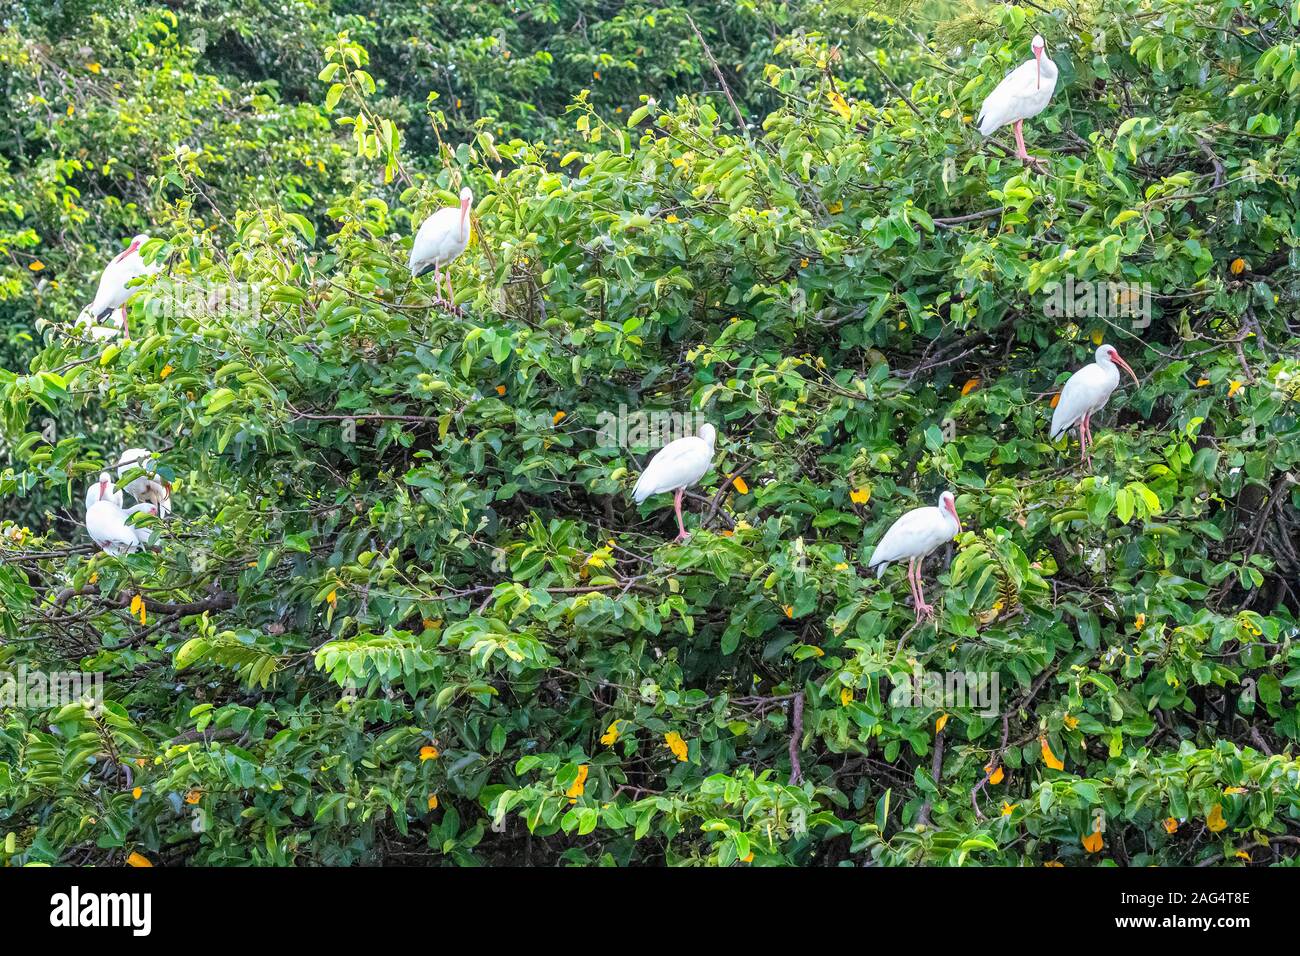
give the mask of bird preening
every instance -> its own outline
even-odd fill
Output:
[[[134,552],[148,544],[152,536],[152,528],[131,522],[131,516],[137,513],[166,518],[171,510],[171,485],[152,474],[152,461],[146,449],[129,449],[121,456],[117,470],[120,481],[129,474],[135,475],[124,487],[137,500],[137,504],[125,509],[122,490],[116,487],[112,475],[105,470],[89,487],[86,496],[86,528],[95,544],[109,555],[119,556]]]
[[[1035,35],[1031,43],[1032,59],[1023,63],[1005,77],[983,102],[977,120],[978,131],[986,138],[1008,123],[1013,126],[1017,149],[1016,157],[1026,163],[1041,167],[1043,161],[1028,154],[1023,137],[1023,122],[1039,114],[1046,108],[1053,94],[1059,73],[1057,66],[1046,53],[1046,43],[1040,35]]]
[[[412,277],[416,278],[430,271],[434,273],[435,291],[442,297],[442,281],[445,277],[446,291],[445,304],[454,307],[454,291],[449,267],[467,248],[471,233],[470,213],[474,195],[468,186],[460,190],[459,205],[440,208],[424,220],[413,240],[408,265]]]
[[[1092,443],[1091,417],[1103,408],[1120,381],[1119,368],[1123,368],[1133,379],[1134,383],[1140,385],[1138,378],[1132,369],[1113,346],[1102,344],[1097,348],[1094,361],[1072,374],[1063,387],[1052,417],[1050,436],[1053,440],[1073,427],[1077,427],[1080,440],[1080,459],[1086,466],[1091,464],[1089,448]]]
[[[962,530],[954,495],[949,491],[944,491],[939,498],[937,506],[915,508],[905,513],[892,524],[873,551],[868,564],[868,568],[877,570],[878,578],[882,577],[890,564],[905,559],[909,562],[907,573],[917,621],[935,616],[934,607],[925,602],[921,578],[922,566],[925,558],[940,546],[952,540]]]
[[[674,493],[674,505],[679,531],[676,541],[680,543],[691,537],[684,526],[682,511],[682,499],[685,489],[699,481],[712,467],[717,432],[712,424],[706,423],[700,427],[698,435],[679,438],[669,443],[657,452],[643,471],[633,490],[634,502],[640,504],[652,495],[670,491]]]

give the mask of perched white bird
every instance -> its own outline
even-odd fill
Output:
[[[159,263],[146,264],[138,251],[151,238],[143,233],[134,237],[128,247],[108,264],[102,273],[95,299],[88,308],[90,321],[95,325],[100,325],[115,311],[121,309],[122,331],[130,338],[124,306],[137,290],[135,280],[155,274],[163,267]],[[103,334],[95,337],[109,337]]]
[[[912,593],[917,621],[926,616],[934,618],[934,608],[925,603],[921,580],[921,567],[925,558],[938,547],[953,539],[961,530],[953,493],[945,490],[940,496],[937,507],[921,507],[908,511],[893,523],[873,551],[868,567],[878,569],[878,577],[882,577],[890,563],[908,558],[908,578]]]
[[[133,469],[142,469],[146,474],[136,476],[125,486],[125,490],[138,501],[156,505],[160,516],[165,519],[171,511],[171,483],[155,476],[153,459],[147,449],[131,448],[123,452],[117,466],[117,475],[119,480],[124,479]]]
[[[423,221],[413,241],[409,261],[409,268],[414,278],[432,270],[435,276],[435,286],[441,296],[439,284],[445,273],[448,304],[454,304],[454,293],[448,266],[466,250],[470,237],[469,213],[473,200],[472,191],[466,186],[459,193],[459,206],[440,208]]]
[[[1006,76],[982,104],[977,121],[979,132],[986,137],[1009,123],[1014,124],[1018,158],[1027,163],[1042,163],[1027,153],[1022,132],[1023,121],[1039,114],[1048,104],[1054,91],[1058,76],[1058,67],[1046,54],[1046,45],[1041,35],[1035,35],[1031,44],[1033,59],[1022,64]]]
[[[86,497],[86,507],[88,511],[95,504],[101,501],[108,501],[121,508],[123,501],[122,491],[116,489],[111,476],[107,471],[100,473],[98,480],[89,486]]]
[[[1072,374],[1063,387],[1052,418],[1050,434],[1053,440],[1077,424],[1079,432],[1082,462],[1090,463],[1088,448],[1091,442],[1090,417],[1104,407],[1120,380],[1119,370],[1120,366],[1128,372],[1136,384],[1141,384],[1132,369],[1113,346],[1102,344],[1095,352],[1095,362],[1087,365]]]
[[[679,527],[678,543],[690,537],[684,526],[681,509],[684,490],[702,478],[711,469],[717,432],[712,424],[706,423],[700,427],[698,436],[686,436],[672,441],[655,454],[639,478],[633,490],[633,499],[638,505],[652,495],[670,491],[675,492],[674,506]]]
[[[88,506],[85,521],[88,532],[97,546],[110,555],[119,556],[136,551],[149,540],[152,532],[148,527],[137,527],[127,523],[130,516],[138,512],[156,515],[158,510],[156,505],[149,503],[140,503],[124,511],[119,502],[110,495],[102,495],[101,490],[107,479],[106,473],[92,488],[87,497]]]

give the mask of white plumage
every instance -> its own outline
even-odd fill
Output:
[[[1119,368],[1123,367],[1138,384],[1137,376],[1114,347],[1103,343],[1095,352],[1095,361],[1073,373],[1064,385],[1051,422],[1050,435],[1053,440],[1077,425],[1079,429],[1082,460],[1087,461],[1089,457],[1087,449],[1091,442],[1090,417],[1104,407],[1120,380]]]
[[[933,616],[933,608],[925,603],[920,580],[920,565],[924,558],[940,546],[953,539],[961,529],[953,494],[946,490],[941,494],[937,507],[921,507],[908,511],[894,522],[872,552],[868,566],[878,570],[878,577],[882,577],[889,564],[904,559],[908,560],[908,578],[911,585],[918,620],[923,616]]]
[[[146,264],[138,251],[151,237],[142,234],[134,237],[128,247],[108,264],[102,273],[94,300],[88,309],[93,335],[98,338],[111,336],[106,333],[94,333],[93,328],[102,324],[114,311],[122,308],[137,290],[138,286],[132,284],[135,280],[155,274],[161,269],[161,265],[156,263]],[[129,334],[126,324],[126,314],[124,308],[121,317],[123,330]]]
[[[136,551],[149,540],[151,533],[149,528],[133,526],[127,522],[132,514],[142,512],[155,515],[159,512],[157,506],[151,503],[141,503],[123,511],[121,492],[114,489],[111,477],[107,472],[103,472],[95,483],[89,487],[86,498],[87,509],[85,521],[88,532],[97,546],[110,555],[119,556]]]
[[[675,507],[679,528],[679,542],[689,537],[682,520],[681,509],[682,494],[686,488],[700,480],[711,469],[716,439],[716,431],[713,424],[702,425],[697,436],[688,436],[672,441],[655,454],[639,478],[633,490],[634,501],[639,504],[654,494],[675,491]]]
[[[1037,115],[1045,109],[1053,94],[1059,73],[1057,66],[1046,54],[1045,42],[1041,36],[1035,35],[1031,45],[1033,59],[1027,61],[1008,74],[983,102],[977,120],[978,130],[986,137],[1007,124],[1014,124],[1018,159],[1033,162],[1025,148],[1022,130],[1023,121]]]
[[[144,470],[147,474],[135,476],[124,489],[138,501],[156,505],[160,516],[165,519],[171,511],[171,490],[170,483],[159,479],[154,475],[154,462],[148,450],[140,448],[131,448],[124,451],[118,462],[117,471],[118,479],[122,480],[133,470],[137,468]]]
[[[111,312],[108,318],[101,322],[96,319],[93,312],[93,306],[89,305],[82,310],[74,324],[75,329],[87,333],[93,340],[104,340],[116,337],[122,334],[126,326],[126,311],[124,306],[115,312]]]
[[[417,277],[431,270],[435,272],[435,288],[437,288],[445,271],[449,304],[454,301],[454,291],[451,284],[449,265],[463,253],[468,246],[471,230],[469,214],[473,199],[472,191],[467,186],[459,192],[460,206],[440,208],[423,221],[413,241],[408,266],[413,276]]]

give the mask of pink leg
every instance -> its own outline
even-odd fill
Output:
[[[917,604],[916,609],[918,622],[925,617],[934,619],[934,608],[930,605],[926,604],[924,599],[922,579],[922,562],[919,558],[916,563],[916,572]]]
[[[686,540],[690,537],[684,526],[682,512],[682,502],[684,489],[678,489],[675,494],[674,501],[674,506],[679,528],[679,534],[675,540],[680,543]]]
[[[1023,121],[1018,119],[1014,124],[1013,128],[1017,147],[1017,157],[1028,162],[1031,158],[1027,152],[1023,137],[1022,127]]]
[[[435,301],[441,297],[442,288],[441,287],[442,282],[440,269],[435,263],[434,272],[434,278],[436,294]]]
[[[1090,456],[1088,450],[1091,441],[1090,424],[1090,413],[1084,415],[1079,426],[1081,450],[1081,461],[1090,467],[1091,464]]]
[[[121,317],[124,340],[129,340],[130,338],[126,306],[123,306],[120,311]]]
[[[445,274],[448,295],[448,303],[454,305],[454,291],[451,279],[450,269]]]
[[[908,566],[908,577],[914,609],[919,621],[920,614],[919,609],[922,599],[918,590],[919,570],[915,559],[909,559]]]

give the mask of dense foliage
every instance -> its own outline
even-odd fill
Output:
[[[0,855],[7,862],[685,864],[689,865],[1292,863],[1300,840],[1300,510],[1300,198],[1300,4],[1292,0],[1081,0],[1054,5],[951,5],[937,24],[864,2],[723,3],[199,1],[191,4],[11,3],[0,14],[0,454],[0,673],[103,672],[104,706],[0,706]],[[680,546],[664,495],[634,507],[629,492],[649,450],[611,437],[611,420],[657,410],[714,422],[720,434],[715,468],[686,500],[691,539]],[[152,549],[117,558],[97,552],[83,528],[85,486],[131,445],[151,447],[178,505]],[[885,527],[944,488],[955,490],[965,530],[924,568],[938,623],[915,624],[899,570],[878,581],[864,566]],[[1062,73],[1052,105],[1024,129],[1045,173],[1014,161],[1008,131],[983,142],[970,118],[1040,32]],[[1052,395],[1105,339],[1141,374],[1098,418],[1092,469],[1046,433]],[[106,345],[69,333],[105,262],[141,231],[164,268],[130,304],[133,337]],[[443,309],[405,270],[413,228],[466,184],[475,189],[474,241],[453,268],[459,309]],[[1150,289],[1151,321],[1048,307],[1065,278]],[[899,693],[935,673],[994,676],[994,707]]]

